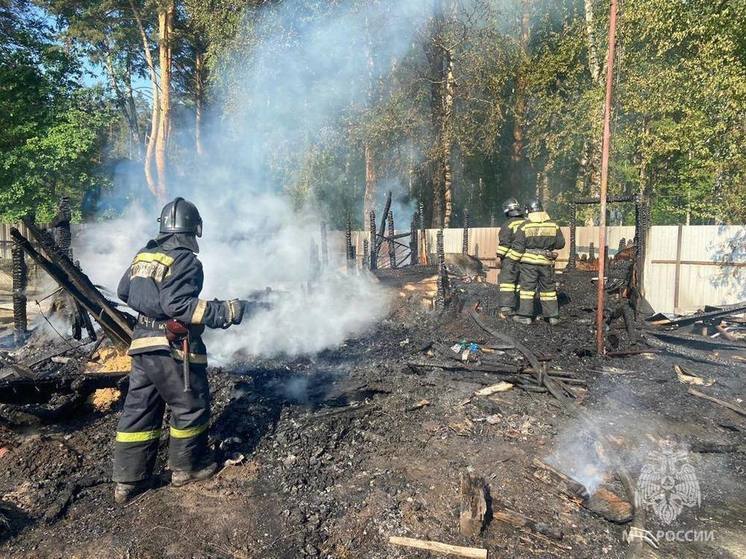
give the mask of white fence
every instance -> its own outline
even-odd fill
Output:
[[[689,226],[653,226],[648,237],[643,289],[646,297],[656,311],[685,313],[699,309],[706,305],[730,304],[746,300],[746,226],[707,226],[693,225]],[[469,228],[469,254],[476,256],[488,265],[494,264],[497,245],[498,228]],[[576,249],[579,257],[590,252],[592,246],[598,257],[598,227],[576,227]],[[622,240],[627,241],[634,237],[634,226],[613,226],[607,228],[607,242],[611,256],[616,253]],[[444,247],[446,253],[462,253],[463,229],[444,229]],[[569,258],[569,227],[562,227],[567,246],[559,252],[558,269],[564,268]],[[359,261],[363,252],[362,241],[369,238],[367,233],[353,232],[353,241]],[[437,229],[428,229],[426,233],[430,250],[434,251]],[[405,250],[400,247],[396,252],[403,257]],[[408,244],[408,239],[404,238],[401,243]],[[384,244],[384,254],[389,254]],[[343,236],[340,240],[343,252]]]
[[[746,300],[746,226],[653,226],[649,234],[644,272],[644,295],[657,312],[688,312],[710,305],[728,304]],[[499,228],[469,228],[469,254],[478,257],[489,266],[494,263]],[[576,245],[578,255],[588,254],[592,245],[597,256],[598,227],[576,227]],[[634,226],[612,226],[607,229],[607,240],[610,255],[614,255],[621,241],[634,238]],[[447,253],[462,253],[463,229],[444,229],[444,248]],[[344,255],[344,233],[337,231],[329,231],[329,252]],[[0,258],[10,258],[9,226],[0,225]],[[353,232],[353,241],[358,261],[362,260],[364,239],[369,239],[368,232]],[[562,227],[568,245],[559,252],[558,268],[565,267],[569,256],[569,227]],[[401,246],[397,246],[397,260],[401,261],[406,255],[409,238],[400,238]],[[428,229],[426,233],[430,251],[435,252],[437,229]],[[381,263],[386,266],[388,249],[384,243]]]

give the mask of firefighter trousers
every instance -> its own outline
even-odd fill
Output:
[[[538,291],[542,314],[546,318],[559,317],[559,310],[553,265],[540,265],[521,262],[519,266],[520,270],[520,280],[519,303],[518,315],[533,317],[535,295]]]
[[[507,307],[515,310],[517,305],[517,296],[519,289],[519,262],[508,257],[502,258],[499,279],[499,301],[500,307]]]
[[[184,392],[182,362],[175,359],[167,352],[132,355],[132,369],[129,378],[129,389],[117,429],[114,454],[113,481],[127,483],[145,480],[152,475],[157,455],[165,406],[169,405],[171,412],[170,427],[169,466],[171,470],[192,471],[201,467],[208,456],[207,442],[210,413],[210,395],[205,365],[192,364],[190,368],[190,379],[191,391]]]

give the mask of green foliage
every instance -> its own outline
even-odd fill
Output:
[[[0,48],[0,114],[3,125],[0,129],[0,217],[5,221],[14,221],[27,214],[35,215],[41,221],[50,219],[61,195],[66,195],[79,202],[87,190],[104,185],[105,180],[97,174],[103,132],[110,119],[110,114],[102,102],[100,92],[82,89],[77,84],[80,78],[80,72],[75,62],[51,40],[43,24],[22,6],[15,6],[3,15],[14,16],[14,31],[4,36]]]
[[[452,56],[455,85],[451,119],[452,161],[456,219],[467,208],[475,224],[487,225],[506,196],[530,197],[541,185],[552,212],[561,218],[572,196],[597,194],[609,2],[593,0],[593,43],[601,69],[600,79],[592,78],[584,0],[438,0],[446,15],[438,22],[432,17],[413,30],[410,48],[394,57],[386,56],[397,5],[386,0],[276,0],[186,0],[177,4],[174,50],[174,132],[169,155],[175,176],[188,177],[195,165],[194,112],[199,99],[220,122],[221,148],[207,149],[215,168],[242,172],[264,184],[281,184],[297,207],[315,203],[333,225],[342,226],[349,214],[360,227],[366,145],[374,156],[379,195],[392,187],[404,204],[419,201],[432,208],[434,178],[440,151],[433,87],[441,78],[433,68],[433,44],[445,46]],[[30,211],[45,219],[62,193],[78,200],[107,186],[106,168],[128,158],[130,167],[140,166],[150,115],[145,57],[132,5],[141,18],[157,64],[157,2],[145,0],[38,0],[34,9],[24,0],[0,4],[0,216],[7,221]],[[624,0],[620,11],[614,90],[610,194],[639,194],[651,200],[654,223],[744,223],[746,214],[746,0]],[[307,30],[335,30],[334,18],[341,15],[346,22],[361,20],[356,30],[329,43],[329,67],[322,49],[310,68],[294,62],[283,49],[303,41]],[[105,82],[101,89],[81,86],[82,68],[95,68]],[[251,154],[234,155],[247,128],[252,132]],[[522,130],[521,161],[515,162],[515,125]],[[520,33],[523,16],[530,18],[528,42]],[[301,97],[312,110],[297,115]],[[326,94],[335,100],[327,106],[315,99]],[[204,66],[198,77],[196,59]],[[517,164],[527,171],[517,176]]]

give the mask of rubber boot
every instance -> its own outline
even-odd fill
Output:
[[[185,471],[177,470],[172,472],[171,485],[176,487],[180,487],[194,481],[203,481],[213,476],[217,471],[217,463],[213,462],[200,469],[192,471]]]
[[[560,318],[558,317],[549,317],[547,320],[550,325],[555,326],[559,324],[560,322]]]
[[[524,316],[516,315],[515,314],[512,318],[515,322],[526,325],[530,325],[532,322],[532,318]]]
[[[114,497],[114,502],[118,505],[124,505],[138,495],[149,489],[152,485],[150,479],[131,483],[121,483],[119,482],[115,484]]]

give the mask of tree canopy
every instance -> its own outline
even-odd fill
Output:
[[[332,225],[342,227],[349,217],[361,227],[370,208],[390,189],[396,193],[398,211],[407,215],[421,204],[431,225],[458,225],[467,209],[472,225],[489,225],[499,218],[505,197],[540,197],[561,219],[572,197],[598,194],[609,2],[600,0],[337,0],[210,0],[206,2],[175,0],[5,0],[0,6],[0,217],[8,221],[33,212],[43,221],[63,194],[78,202],[79,213],[96,214],[95,199],[112,189],[126,199],[149,193],[163,200],[178,182],[201,180],[210,189],[240,178],[284,190],[297,206],[315,205]],[[746,0],[624,0],[620,6],[614,85],[610,193],[639,195],[650,202],[654,224],[746,222]]]

